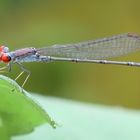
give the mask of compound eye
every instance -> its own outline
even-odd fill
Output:
[[[4,52],[3,51],[5,47],[6,46],[0,46],[0,52]]]
[[[2,61],[2,58],[3,52],[0,52],[0,61]]]
[[[11,58],[8,54],[4,53],[3,55],[2,53],[1,60],[6,63],[10,62]]]

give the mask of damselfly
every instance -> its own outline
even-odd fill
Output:
[[[3,70],[8,69],[8,71],[11,71],[11,65],[13,64],[17,64],[22,69],[21,73],[17,76],[15,80],[17,80],[25,71],[27,74],[27,76],[22,85],[22,87],[24,86],[26,82],[30,75],[30,71],[25,68],[22,64],[24,62],[45,62],[62,61],[77,62],[90,63],[111,64],[123,65],[132,66],[140,66],[140,63],[134,62],[117,61],[105,60],[106,58],[110,58],[119,56],[123,55],[140,50],[140,36],[136,34],[131,33],[128,33],[124,34],[116,35],[114,36],[100,39],[83,42],[74,44],[58,45],[53,45],[49,47],[39,48],[32,48],[32,47],[20,49],[13,51],[9,52],[9,51],[8,47],[2,46],[0,48],[0,61],[6,63],[7,65],[3,67],[0,68],[0,71],[3,72]]]

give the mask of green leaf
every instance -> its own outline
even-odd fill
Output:
[[[109,106],[93,104],[79,102],[53,97],[48,97],[35,94],[33,96],[42,104],[44,108],[48,108],[48,112],[49,110],[58,121],[59,119],[59,124],[61,124],[61,127],[58,127],[55,131],[52,129],[50,129],[48,125],[44,125],[36,129],[33,133],[19,137],[19,136],[14,137],[13,140],[68,140],[140,140],[140,111],[138,110],[127,109],[122,107],[113,106]],[[46,134],[47,131],[47,136]]]
[[[48,123],[54,128],[56,127],[56,123],[52,120],[43,108],[37,103],[36,103],[34,99],[32,99],[31,95],[25,91],[14,81],[7,77],[0,75],[0,137],[1,139],[3,134],[6,137],[2,140],[7,140],[10,136],[22,134],[31,132],[37,126],[43,124],[47,122]]]

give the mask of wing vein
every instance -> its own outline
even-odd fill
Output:
[[[140,50],[140,36],[135,34],[130,33],[126,33],[126,34],[115,35],[115,36],[99,39],[79,43],[62,45],[54,45],[49,47],[41,48],[40,48],[37,50],[38,54],[47,56],[62,57],[70,58],[89,59],[101,59],[119,56],[123,55]]]

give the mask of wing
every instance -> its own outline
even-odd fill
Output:
[[[127,34],[122,34],[106,38],[99,39],[91,41],[84,42],[73,44],[59,45],[55,45],[48,47],[37,49],[37,53],[41,55],[48,56],[61,57],[70,58],[89,59],[101,59],[119,56],[127,54],[131,52],[136,52],[134,51],[140,50],[140,36],[136,35],[137,34],[125,33]]]

